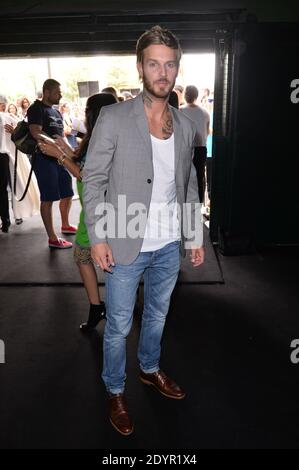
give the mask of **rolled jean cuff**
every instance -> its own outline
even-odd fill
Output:
[[[159,371],[160,370],[159,366],[153,367],[149,369],[146,369],[140,366],[141,371],[146,374],[151,374]]]
[[[115,388],[108,389],[107,387],[107,392],[114,395],[119,394],[123,394],[124,392],[124,388],[117,388],[113,389]]]

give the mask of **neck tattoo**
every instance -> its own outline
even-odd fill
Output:
[[[163,137],[165,140],[169,138],[170,138],[173,133],[173,124],[172,115],[168,108],[168,110],[165,113],[162,118],[162,129]]]
[[[144,90],[142,94],[144,104],[146,107],[151,109],[153,104],[153,102],[152,98],[148,95],[146,91]]]

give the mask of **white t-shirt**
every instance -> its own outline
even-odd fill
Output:
[[[176,189],[175,178],[175,165],[174,134],[170,138],[165,140],[159,139],[151,135],[154,175],[152,195],[147,222],[144,239],[141,252],[151,251],[155,251],[162,248],[168,244],[175,241],[180,240],[180,230],[178,218]]]
[[[208,131],[208,127],[210,122],[210,118],[209,114],[205,109],[201,107],[196,105],[197,106],[185,106],[180,108],[182,112],[194,122],[196,126],[196,130],[195,145],[196,147],[201,146],[205,147],[207,144]]]

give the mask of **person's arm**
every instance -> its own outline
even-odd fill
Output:
[[[197,176],[195,167],[192,160],[191,164],[191,168],[187,191],[186,203],[191,205],[191,210],[187,210],[188,221],[184,216],[185,224],[186,224],[185,231],[188,240],[187,249],[191,249],[191,261],[194,267],[201,265],[204,261],[204,256],[205,254],[203,244],[203,224],[201,210],[201,205],[199,200]],[[196,133],[196,129],[193,125],[194,138]]]
[[[8,133],[12,134],[14,129],[14,126],[10,124],[5,124],[4,127],[5,131]]]
[[[29,129],[32,136],[38,143],[40,140],[39,134],[42,133],[42,125],[34,124],[29,124]]]
[[[63,166],[64,166],[73,176],[79,180],[83,179],[82,178],[80,169],[78,165],[73,161],[67,157],[62,161]]]
[[[68,152],[68,154],[56,144],[52,143],[43,140],[38,143],[38,147],[39,147],[43,154],[56,158],[59,164],[63,165],[73,176],[80,180],[81,180],[81,176],[80,169],[76,163],[70,159],[74,157],[74,153],[71,149]],[[71,154],[72,151],[72,156]]]
[[[43,112],[40,104],[39,106],[35,104],[28,108],[27,115],[29,130],[32,136],[37,142],[41,140],[38,134],[42,133],[43,121]]]

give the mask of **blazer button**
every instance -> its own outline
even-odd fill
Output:
[[[151,179],[147,179],[147,183],[149,184],[153,181]]]

